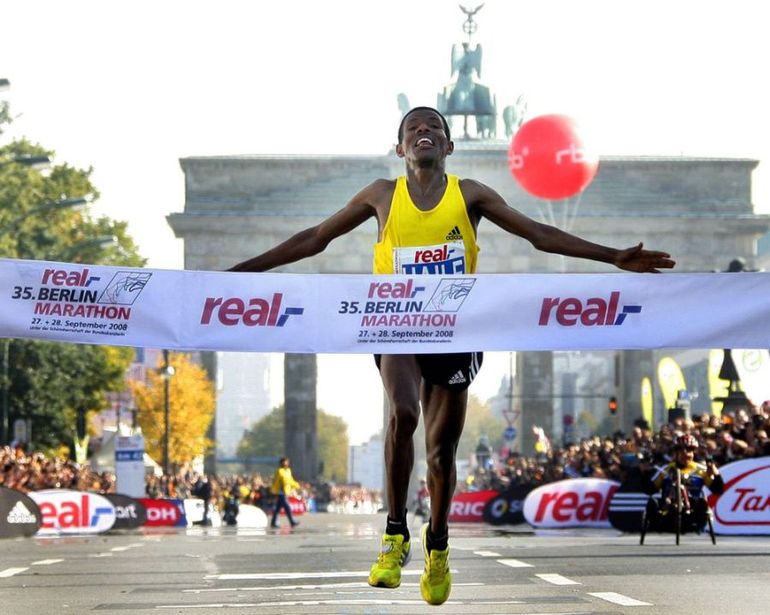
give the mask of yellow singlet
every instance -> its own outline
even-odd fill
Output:
[[[406,179],[403,175],[397,179],[390,210],[382,235],[382,239],[374,245],[373,273],[379,274],[452,274],[475,273],[478,251],[475,232],[467,213],[466,204],[460,190],[458,176],[447,175],[447,186],[444,194],[438,204],[430,210],[422,211],[413,202],[408,192]]]

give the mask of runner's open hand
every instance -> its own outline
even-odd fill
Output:
[[[639,245],[619,251],[614,261],[614,265],[621,269],[636,272],[645,272],[660,273],[659,268],[672,269],[676,263],[670,258],[670,254],[658,251],[649,251],[643,249],[643,243],[640,242]]]

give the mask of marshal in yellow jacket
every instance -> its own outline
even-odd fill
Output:
[[[272,493],[276,495],[282,493],[287,496],[289,496],[301,486],[293,477],[290,467],[279,467],[275,472],[271,490]]]

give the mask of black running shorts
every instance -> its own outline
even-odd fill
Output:
[[[480,369],[483,359],[483,352],[469,352],[467,353],[423,354],[415,354],[423,378],[429,383],[459,392],[463,391],[468,388]],[[376,366],[380,368],[381,354],[374,355]]]

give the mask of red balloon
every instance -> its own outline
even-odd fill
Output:
[[[547,199],[563,199],[574,195],[585,189],[595,176],[598,168],[598,159],[587,152],[574,120],[564,115],[552,114],[536,117],[526,122],[518,129],[511,142],[508,155],[509,167],[514,177],[525,190],[535,196]]]

